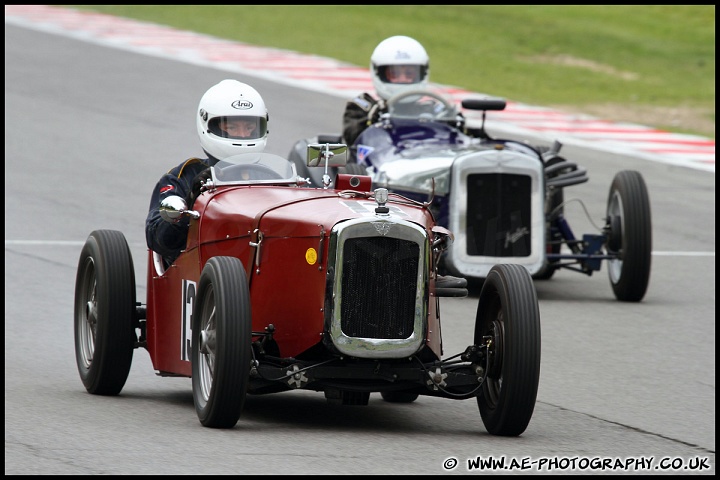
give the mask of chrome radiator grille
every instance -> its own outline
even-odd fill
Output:
[[[326,341],[340,353],[363,358],[401,358],[416,353],[422,346],[425,339],[428,307],[428,273],[431,268],[431,255],[430,242],[427,231],[417,224],[399,219],[392,215],[379,215],[340,222],[332,229],[329,241],[325,307]]]

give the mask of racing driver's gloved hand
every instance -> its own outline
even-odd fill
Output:
[[[205,182],[211,179],[211,173],[210,168],[206,168],[196,175],[193,179],[191,189],[186,199],[187,203],[189,209],[192,209],[194,202],[198,196],[202,193],[202,187],[204,186]]]

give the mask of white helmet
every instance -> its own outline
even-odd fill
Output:
[[[421,44],[412,38],[405,36],[393,36],[382,41],[375,49],[371,57],[370,67],[374,86],[378,95],[386,100],[396,94],[409,90],[423,89],[427,87],[429,75],[429,57]],[[392,83],[388,76],[388,67],[394,66],[415,67],[412,79],[408,78],[401,83]]]
[[[201,98],[198,109],[197,126],[201,146],[206,154],[220,160],[236,154],[254,152],[262,152],[266,145],[268,133],[267,123],[269,118],[265,103],[260,95],[253,87],[235,80],[226,79],[209,89]],[[249,121],[253,123],[252,133],[246,136],[233,136],[225,131],[222,127],[227,121],[233,119]]]

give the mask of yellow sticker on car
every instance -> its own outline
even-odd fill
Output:
[[[305,257],[308,264],[313,265],[317,262],[317,253],[315,249],[313,248],[308,248],[305,254]]]

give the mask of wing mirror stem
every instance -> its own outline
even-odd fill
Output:
[[[322,179],[324,188],[326,189],[330,186],[331,180],[328,172],[330,162],[331,164],[330,160],[334,155],[334,153],[330,151],[330,144],[326,142],[325,147],[325,151],[320,153],[320,156],[325,160],[324,173]]]
[[[189,216],[195,219],[199,219],[200,215],[197,211],[188,209],[186,200],[180,196],[172,195],[163,199],[160,204],[160,214],[163,219],[164,220],[170,223],[175,223],[179,221],[182,216]]]

